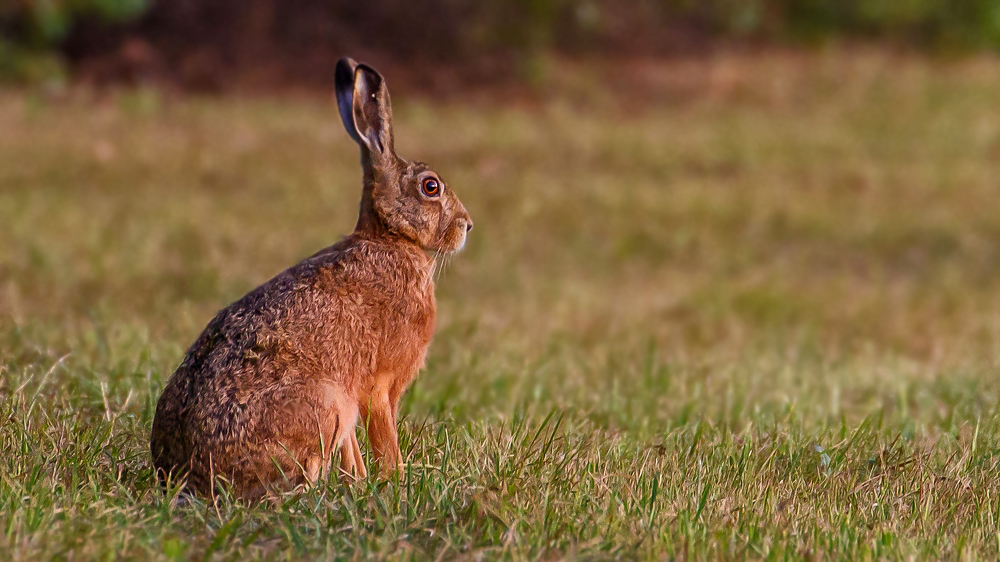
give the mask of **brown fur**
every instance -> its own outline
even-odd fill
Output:
[[[283,272],[223,310],[206,327],[166,385],[156,407],[151,439],[152,459],[160,477],[184,481],[189,489],[202,494],[214,493],[218,479],[227,480],[238,497],[251,499],[322,478],[330,469],[334,451],[340,451],[340,472],[350,479],[366,476],[354,426],[364,420],[374,456],[384,471],[395,470],[402,462],[396,430],[399,399],[421,369],[433,334],[436,311],[433,276],[436,260],[428,255],[459,251],[473,223],[459,199],[425,163],[403,161],[394,153],[390,103],[383,78],[371,68],[344,58],[337,66],[337,89],[339,110],[350,135],[362,146],[363,190],[358,222],[352,235]],[[421,191],[421,181],[429,176],[439,181],[441,194],[432,198]]]

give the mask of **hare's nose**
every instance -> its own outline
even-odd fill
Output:
[[[466,232],[472,231],[473,225],[472,221],[467,219],[466,222]]]

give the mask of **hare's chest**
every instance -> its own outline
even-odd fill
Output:
[[[411,302],[395,311],[389,324],[385,340],[379,354],[379,371],[390,371],[402,374],[414,374],[423,366],[426,353],[434,333],[436,317],[435,302],[431,301]]]
[[[416,340],[426,349],[429,345],[434,333],[436,321],[436,304],[431,294],[428,302],[422,303],[411,316],[410,321],[411,329]]]

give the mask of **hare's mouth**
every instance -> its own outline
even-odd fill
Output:
[[[456,253],[462,250],[466,244],[467,238],[467,234],[465,230],[461,230],[459,235],[458,240],[456,247],[452,251],[452,253]]]
[[[467,240],[467,228],[465,224],[454,224],[449,230],[441,242],[440,247],[440,251],[447,254],[457,253],[463,249]]]
[[[461,251],[465,245],[467,237],[464,232],[460,232],[450,238],[443,249],[447,254],[453,254]]]

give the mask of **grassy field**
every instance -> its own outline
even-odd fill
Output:
[[[55,100],[27,91],[0,91],[0,454],[0,559],[505,558],[997,559],[1000,546],[1000,59],[929,61],[885,53],[831,53],[800,56],[773,54],[620,68],[637,82],[627,91],[594,90],[612,84],[598,67],[556,72],[550,93],[530,103],[438,102],[395,94],[399,153],[432,162],[463,198],[477,227],[438,285],[440,324],[427,367],[404,400],[401,432],[408,469],[395,480],[370,479],[348,489],[333,481],[276,505],[248,506],[229,501],[180,505],[158,493],[149,465],[148,440],[155,399],[188,346],[216,311],[284,268],[350,232],[361,185],[356,148],[343,131],[331,101],[315,99],[176,98],[144,90],[96,97],[81,91]]]

